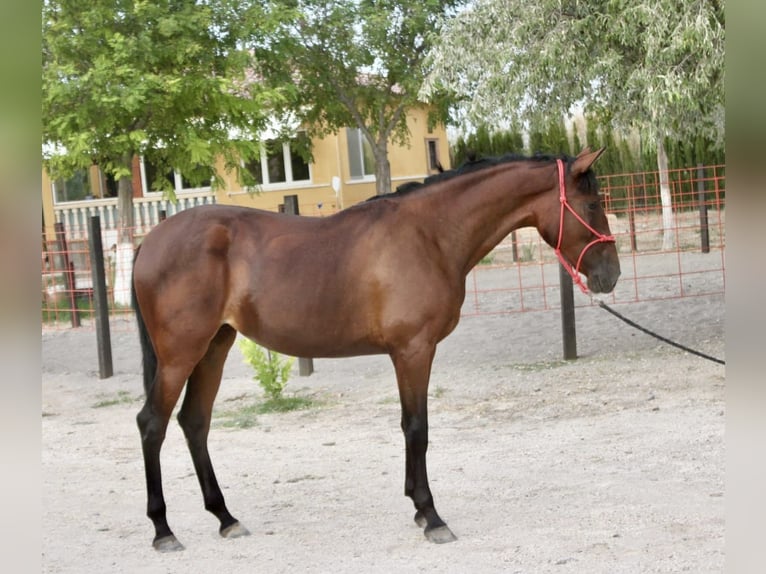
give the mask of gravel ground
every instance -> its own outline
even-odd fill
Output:
[[[205,510],[180,428],[172,421],[163,450],[163,476],[170,523],[186,551],[161,555],[151,548],[153,529],[145,514],[145,490],[139,436],[134,420],[143,400],[136,333],[121,328],[112,332],[116,375],[100,381],[94,332],[86,329],[42,333],[42,572],[120,572],[281,572],[352,573],[428,572],[579,573],[722,572],[724,560],[724,367],[668,346],[629,327],[597,307],[577,308],[578,360],[563,362],[559,311],[466,317],[438,349],[431,380],[429,472],[437,508],[459,539],[450,545],[430,545],[414,522],[412,502],[403,496],[404,450],[394,372],[387,356],[316,360],[312,377],[292,377],[286,391],[320,401],[318,407],[290,413],[259,415],[251,428],[226,428],[227,414],[263,399],[235,344],[227,363],[210,436],[210,451],[230,509],[254,535],[232,541],[219,538],[216,519]],[[724,358],[724,300],[719,295],[616,306],[638,323],[705,353]]]

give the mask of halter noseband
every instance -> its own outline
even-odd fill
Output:
[[[583,282],[579,274],[580,265],[585,254],[589,248],[598,243],[611,242],[615,242],[614,235],[605,235],[599,232],[589,225],[571,206],[567,200],[566,193],[564,169],[564,165],[562,159],[557,159],[560,195],[560,217],[559,234],[555,253],[562,265],[571,276],[574,283],[578,285],[582,292],[588,294],[588,288]],[[560,249],[563,235],[565,208],[571,212],[596,238],[584,247],[579,256],[575,267],[566,261],[562,254]]]

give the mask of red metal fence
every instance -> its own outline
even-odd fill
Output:
[[[42,329],[60,329],[80,326],[93,328],[93,312],[94,308],[92,274],[88,238],[81,237],[75,238],[67,237],[63,224],[58,223],[54,237],[43,236],[41,297],[42,301]],[[105,245],[103,254],[110,314],[113,318],[127,318],[129,314],[129,291],[125,291],[120,285],[116,264],[117,244]]]
[[[673,212],[672,222],[664,232],[658,172],[603,176],[599,178],[610,227],[616,239],[622,273],[614,292],[603,298],[606,302],[620,303],[719,294],[725,292],[725,166],[672,170],[669,175]],[[535,229],[522,229],[508,236],[468,277],[464,315],[495,314],[560,308],[558,263],[552,248],[543,242]],[[575,290],[575,305],[592,305],[590,298]]]
[[[611,229],[616,238],[623,273],[614,292],[605,297],[607,303],[634,302],[718,294],[725,292],[725,166],[711,166],[670,171],[673,219],[664,231],[657,172],[603,176],[599,178]],[[555,309],[560,307],[558,264],[552,249],[542,241],[534,228],[516,230],[500,244],[468,275],[463,316]],[[61,329],[77,325],[93,329],[92,313],[93,303],[90,263],[87,239],[67,240],[65,230],[60,229],[55,238],[43,236],[42,271],[42,321],[44,329]],[[134,323],[129,304],[130,264],[133,249],[105,243],[104,250],[108,296],[113,329],[134,329]],[[592,304],[589,298],[576,291],[574,304],[581,306]],[[302,213],[313,213],[302,208]]]

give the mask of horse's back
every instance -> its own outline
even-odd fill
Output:
[[[159,224],[144,239],[134,265],[134,282],[139,305],[150,314],[147,320],[150,330],[183,331],[179,336],[187,337],[199,330],[199,338],[211,337],[222,324],[228,324],[250,337],[275,350],[290,351],[297,345],[313,349],[316,355],[340,352],[324,348],[327,337],[326,329],[333,326],[357,338],[343,313],[353,307],[354,294],[365,280],[353,259],[361,237],[369,228],[364,215],[358,212],[325,218],[300,217],[235,206],[216,205],[193,208],[179,213]],[[360,345],[353,352],[374,350]]]
[[[141,307],[150,306],[158,322],[185,338],[198,331],[200,337],[211,337],[225,323],[267,347],[294,356],[347,356],[384,352],[404,333],[421,330],[425,321],[437,323],[433,337],[441,338],[454,327],[462,298],[462,280],[447,275],[432,242],[424,238],[423,225],[395,201],[380,200],[324,218],[299,217],[233,206],[207,206],[184,211],[162,223],[145,238],[133,274]]]
[[[134,282],[139,292],[144,284],[150,284],[155,290],[167,281],[176,281],[203,263],[209,264],[225,258],[231,245],[236,220],[242,216],[241,208],[230,206],[206,205],[185,210],[162,222],[148,233],[142,242],[134,264]],[[252,213],[251,217],[260,217],[261,214]]]

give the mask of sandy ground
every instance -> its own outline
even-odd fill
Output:
[[[431,377],[429,471],[437,508],[459,539],[443,546],[429,543],[414,523],[412,502],[403,496],[404,450],[393,369],[387,356],[316,361],[312,377],[292,377],[286,391],[322,401],[317,408],[284,414],[259,415],[255,426],[243,429],[224,428],[223,413],[263,399],[236,346],[228,359],[209,448],[230,509],[254,535],[232,541],[219,538],[216,519],[205,510],[179,425],[172,421],[163,450],[163,475],[170,525],[187,550],[165,556],[151,547],[153,528],[146,517],[143,467],[135,416],[141,405],[140,359],[135,332],[113,331],[115,376],[99,380],[94,331],[84,329],[42,334],[42,572],[200,573],[303,572],[591,573],[722,572],[724,560],[724,367],[668,346],[629,327],[595,306],[577,309],[578,360],[563,363],[559,311],[467,317],[439,347]],[[633,320],[700,351],[724,358],[724,301],[721,295],[617,306]]]

